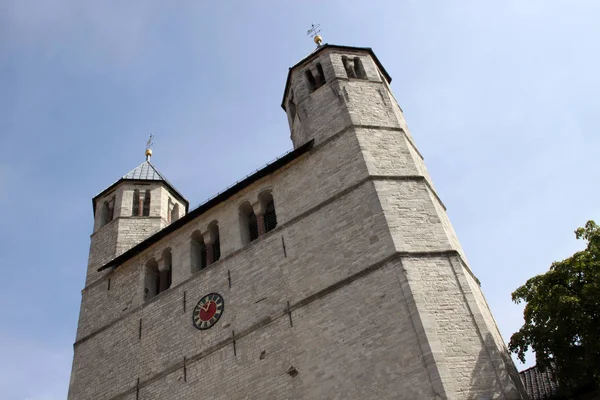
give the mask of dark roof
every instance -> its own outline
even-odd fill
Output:
[[[209,200],[202,204],[185,215],[132,248],[100,267],[97,271],[101,271],[112,266],[117,266],[143,251],[162,238],[178,229],[218,204],[228,199],[243,189],[249,186],[260,179],[276,171],[311,150],[315,140],[310,141],[293,150],[238,182]]]
[[[291,79],[291,71],[300,65],[304,63],[315,56],[322,51],[326,49],[337,49],[342,50],[361,51],[365,51],[369,53],[388,82],[391,83],[392,79],[383,66],[371,48],[365,47],[357,47],[337,45],[325,44],[316,49],[310,54],[291,67],[290,67],[286,82],[281,106],[285,111],[285,98],[287,94]]]
[[[558,388],[558,384],[553,378],[549,369],[542,373],[537,366],[535,366],[520,372],[520,376],[530,400],[542,400],[551,399],[556,393]]]
[[[155,182],[159,181],[164,183],[173,193],[177,197],[186,205],[186,213],[189,207],[189,203],[185,197],[179,193],[157,169],[148,159],[115,182],[92,199],[94,216],[96,209],[96,199],[104,195],[120,183],[126,181],[151,182]]]

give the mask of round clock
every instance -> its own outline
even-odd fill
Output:
[[[201,330],[205,330],[211,328],[220,318],[224,310],[224,301],[221,295],[216,293],[212,293],[205,296],[198,302],[193,311],[193,323],[195,327]]]

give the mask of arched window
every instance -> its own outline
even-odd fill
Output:
[[[160,291],[160,276],[159,274],[158,263],[153,259],[147,262],[145,267],[144,286],[144,299],[148,300],[152,298],[157,295]]]
[[[140,193],[139,189],[135,189],[133,193],[132,208],[132,216],[139,216],[140,214],[141,209],[140,204]]]
[[[176,202],[170,212],[170,222],[174,222],[179,219],[179,206]]]
[[[246,244],[258,238],[258,222],[252,206],[247,200],[240,206],[239,211],[240,229],[242,244]]]
[[[149,216],[150,212],[151,194],[150,190],[146,190],[144,196],[143,207],[143,211],[142,216]]]
[[[274,202],[272,194],[270,190],[266,190],[259,194],[259,200],[264,211],[264,221],[265,233],[266,233],[276,228],[277,224],[277,219]]]
[[[209,224],[208,230],[213,242],[211,246],[212,246],[212,261],[215,262],[219,260],[221,255],[220,242],[219,227],[217,221],[214,221]]]
[[[172,279],[172,254],[170,248],[163,250],[162,257],[162,265],[159,269],[159,293],[164,291],[171,287]]]
[[[207,264],[207,257],[206,246],[202,235],[199,231],[195,231],[192,235],[191,240],[191,267],[192,273],[199,271],[205,268]]]

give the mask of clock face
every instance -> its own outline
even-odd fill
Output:
[[[218,294],[212,293],[203,297],[197,304],[193,311],[193,323],[195,327],[201,330],[205,330],[211,328],[220,318],[224,310],[224,299]]]

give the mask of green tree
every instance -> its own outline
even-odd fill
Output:
[[[593,221],[588,221],[584,228],[578,228],[575,232],[577,239],[584,239],[587,243],[585,250],[577,252],[565,260],[553,263],[549,271],[530,279],[512,293],[512,300],[517,303],[525,302],[524,316],[525,324],[510,338],[509,349],[516,354],[521,361],[525,362],[525,354],[530,347],[535,353],[537,366],[542,370],[549,369],[554,372],[559,384],[566,394],[571,393],[580,388],[600,387],[600,227]]]

